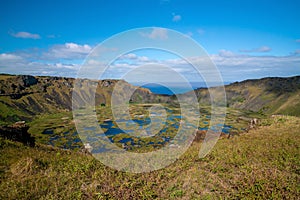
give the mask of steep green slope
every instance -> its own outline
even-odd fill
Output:
[[[18,76],[8,75],[0,75],[0,121],[3,123],[11,123],[20,120],[30,120],[37,115],[47,113],[55,113],[63,111],[70,111],[72,108],[72,95],[74,84],[74,79],[70,78],[56,77],[36,77],[25,75]],[[113,89],[118,82],[121,85],[119,93],[128,93],[129,91],[136,90],[131,99],[132,102],[142,102],[146,99],[156,101],[157,95],[153,94],[147,89],[135,87],[122,80],[107,80],[95,81],[84,79],[78,81],[79,87],[82,88],[78,94],[78,92],[74,94],[78,101],[86,102],[90,100],[91,94],[89,86],[91,84],[96,84],[97,86],[95,97],[95,105],[104,106],[109,105],[111,101],[111,96]]]
[[[230,107],[239,109],[248,110],[270,114],[285,114],[289,115],[300,116],[300,76],[294,76],[296,77],[282,78],[266,78],[254,80],[249,80],[238,82],[225,86],[227,101],[227,105]],[[207,104],[210,102],[210,97],[207,89],[199,89],[195,90],[200,102]],[[212,88],[212,90],[216,90],[216,88]]]

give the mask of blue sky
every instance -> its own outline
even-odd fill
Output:
[[[253,0],[205,1],[169,0],[99,1],[31,1],[3,0],[0,4],[0,72],[22,74],[68,76],[75,76],[86,55],[99,43],[113,35],[130,29],[142,27],[159,27],[173,29],[187,35],[202,45],[220,70],[225,81],[232,81],[269,76],[291,76],[300,74],[300,28],[299,24],[300,14],[300,1],[279,1]],[[168,63],[168,59],[175,59],[171,57],[163,57],[158,52],[131,52],[139,58],[146,57],[150,60],[161,59]],[[186,67],[181,65],[178,57],[178,67]],[[134,59],[127,64],[132,65]]]

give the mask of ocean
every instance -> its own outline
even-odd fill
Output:
[[[186,87],[186,84],[178,83],[164,83],[165,86],[159,84],[153,83],[143,84],[145,83],[130,83],[132,84],[136,86],[137,86],[149,89],[152,92],[158,94],[163,94],[167,95],[180,94],[190,91],[195,89],[202,88],[207,88],[207,86],[205,82],[192,82],[190,83],[191,87]],[[214,83],[216,84],[212,84],[213,86],[217,86],[221,84]],[[226,84],[228,83],[223,83]]]

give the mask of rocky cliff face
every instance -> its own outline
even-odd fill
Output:
[[[10,75],[0,75],[0,108],[2,112],[0,115],[0,121],[7,121],[30,120],[30,118],[38,114],[47,113],[53,113],[64,110],[72,110],[72,95],[74,95],[78,100],[83,102],[91,100],[90,92],[91,84],[96,84],[95,105],[99,105],[106,106],[110,104],[112,91],[117,83],[120,82],[122,87],[117,92],[126,94],[130,91],[135,90],[135,91],[130,100],[132,102],[137,102],[141,103],[158,101],[166,102],[168,98],[167,97],[161,97],[150,92],[150,90],[143,88],[139,88],[132,85],[123,80],[105,80],[93,81],[85,79],[79,80],[77,83],[81,89],[83,88],[80,93],[72,93],[75,79],[71,78],[57,77],[37,77],[25,75],[16,76]]]
[[[34,115],[39,114],[46,112],[54,112],[58,110],[71,109],[71,99],[72,79],[65,78],[51,77],[36,77],[25,75],[27,76],[6,76],[2,75],[0,79],[0,107],[2,108],[6,107],[9,113],[2,113],[0,116],[2,120],[8,117],[13,114],[17,115],[20,118],[16,120],[26,120]]]

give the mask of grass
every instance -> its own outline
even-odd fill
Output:
[[[79,137],[76,133],[75,125],[73,119],[72,112],[63,111],[53,114],[45,114],[37,116],[33,121],[29,123],[30,128],[29,131],[36,139],[37,143],[50,144],[62,148],[69,148],[76,149],[83,144],[77,142]],[[263,118],[266,117],[254,112],[247,112],[240,110],[229,108],[227,110],[226,120],[225,124],[231,126],[233,130],[240,132],[248,126],[248,121],[252,118]],[[151,142],[151,143],[155,144],[156,148],[159,148],[163,145],[158,143],[163,142],[161,137],[173,137],[177,129],[168,122],[166,126],[167,131],[158,137],[151,137],[143,139],[143,141],[138,142],[139,138],[133,138],[134,142],[139,144],[138,146],[130,145],[130,150],[142,152],[146,152],[153,149],[153,145],[146,145]],[[146,117],[149,116],[149,108],[154,104],[130,104],[130,114],[132,119],[142,119],[137,116],[142,116]],[[104,120],[109,119],[114,119],[114,118],[111,112],[111,107],[107,106],[103,107],[100,106],[95,109],[99,123],[103,123]],[[201,117],[199,123],[199,127],[203,128],[209,126],[210,122],[210,118],[206,118],[211,115],[210,106],[202,106],[200,111]],[[117,142],[125,138],[129,138],[131,136],[124,134],[120,134],[113,136],[111,136],[113,140]],[[180,111],[179,108],[167,106],[168,109],[172,110],[172,114],[176,115],[180,115]],[[89,120],[87,117],[85,124],[87,127],[94,126],[89,124]],[[53,134],[43,134],[44,130],[49,131],[53,131]],[[132,130],[138,126],[133,125]],[[237,122],[237,118],[243,118]],[[120,142],[118,146],[123,146]],[[175,121],[180,121],[180,119],[176,119]],[[52,138],[57,138],[54,140],[50,139]]]
[[[29,115],[21,111],[16,109],[13,109],[9,108],[6,104],[2,103],[5,102],[9,100],[9,98],[5,97],[0,97],[0,111],[1,109],[0,116],[0,125],[5,125],[10,124],[13,122],[22,120],[26,119],[30,119],[30,117]]]
[[[274,118],[266,119],[261,123],[268,126],[260,127],[245,134],[228,139],[220,139],[210,154],[204,158],[200,159],[198,154],[201,143],[194,143],[183,156],[167,168],[148,173],[136,174],[117,171],[105,166],[91,156],[76,152],[39,145],[34,148],[26,147],[21,144],[0,139],[0,199],[126,199],[226,199],[297,199],[300,194],[300,150],[300,139],[299,135],[300,119],[295,117],[277,116]]]
[[[42,134],[44,130],[50,129],[54,131],[54,134],[58,135],[62,134],[67,131],[71,131],[75,129],[74,124],[71,122],[72,118],[72,113],[70,112],[59,112],[55,114],[46,114],[36,117],[36,119],[29,123],[30,129],[29,128],[29,133],[34,136],[39,143],[43,143],[46,144],[49,140],[50,136],[46,134]]]

